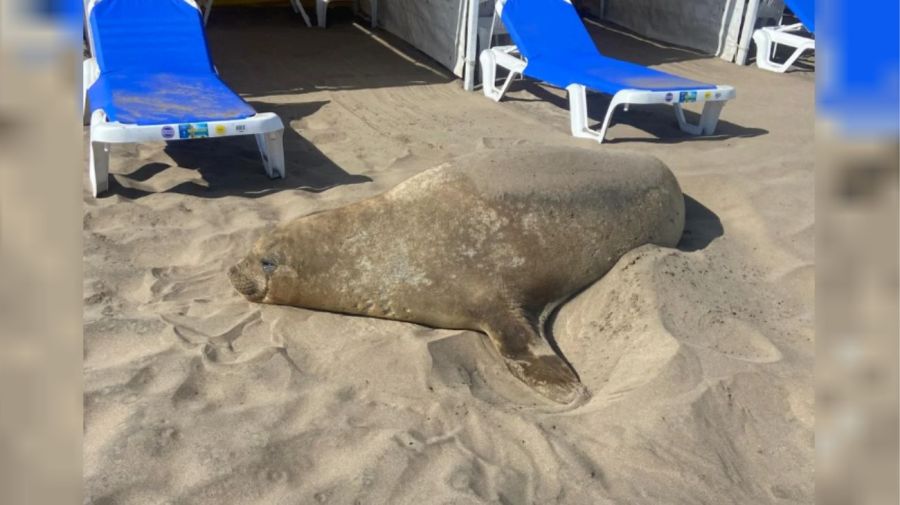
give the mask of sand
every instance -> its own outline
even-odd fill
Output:
[[[592,25],[591,29],[603,51],[693,78],[736,85],[739,97],[725,107],[716,137],[694,138],[681,134],[667,106],[620,111],[604,145],[569,137],[565,93],[530,81],[516,83],[502,104],[462,90],[460,83],[418,52],[381,31],[374,36],[336,16],[329,30],[307,29],[285,9],[235,10],[222,8],[208,29],[213,56],[225,80],[260,111],[276,111],[285,121],[286,180],[268,180],[251,138],[114,147],[109,194],[93,200],[84,176],[84,495],[91,504],[532,504],[708,504],[813,503],[813,272],[814,256],[813,167],[814,73],[800,71],[781,75],[646,43]],[[687,196],[687,227],[677,250],[646,246],[625,255],[609,274],[561,308],[551,325],[555,339],[594,396],[579,408],[555,407],[539,400],[505,371],[482,334],[246,302],[229,284],[226,272],[266,226],[378,194],[415,174],[466,153],[517,145],[561,145],[651,153],[671,167]],[[609,98],[590,98],[599,119]]]

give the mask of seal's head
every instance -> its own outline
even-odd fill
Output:
[[[285,296],[295,290],[297,282],[297,274],[293,267],[287,262],[287,256],[284,251],[284,240],[275,234],[262,237],[246,257],[238,263],[230,268],[228,273],[234,288],[250,301],[265,303],[289,303]]]

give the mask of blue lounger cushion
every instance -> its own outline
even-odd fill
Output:
[[[92,49],[100,71],[99,78],[88,91],[91,110],[103,109],[109,120],[128,124],[147,125],[242,119],[255,115],[255,110],[224,84],[217,76],[208,51],[199,11],[183,0],[101,0],[91,9],[90,20],[93,36]]]
[[[717,86],[680,77],[632,63],[609,58],[600,53],[573,6],[565,0],[509,0],[504,6],[501,17],[514,43],[527,62],[524,75],[564,88],[572,84],[580,84],[601,92],[612,94],[625,89],[634,89],[650,91],[672,91],[688,89],[713,89]]]
[[[715,85],[695,81],[627,62],[616,60],[598,54],[594,56],[584,57],[575,62],[563,61],[559,62],[547,61],[529,62],[523,74],[563,88],[573,84],[581,84],[587,87],[604,93],[613,94],[624,89],[633,89],[649,91],[673,91],[689,89],[716,89]]]
[[[167,124],[244,119],[256,114],[255,110],[231,90],[214,74],[201,75],[108,73],[101,76],[88,92],[92,110],[103,109],[107,115],[109,121],[141,125]]]

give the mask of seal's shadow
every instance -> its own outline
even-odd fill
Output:
[[[292,122],[313,114],[329,102],[319,101],[293,104],[251,103],[258,112],[273,112],[279,115],[285,126],[283,139],[285,158],[286,177],[282,179],[271,179],[265,174],[256,141],[252,135],[211,139],[172,142],[166,143],[165,152],[178,167],[196,170],[202,180],[190,180],[168,188],[157,188],[146,182],[170,168],[167,163],[149,162],[132,172],[109,178],[109,194],[118,194],[127,198],[135,199],[158,192],[176,193],[205,198],[218,198],[226,196],[240,196],[255,198],[286,190],[301,190],[309,192],[321,192],[337,186],[370,182],[371,178],[361,175],[350,174],[336,164],[291,126]],[[127,187],[116,181],[117,177],[138,183]]]
[[[685,193],[685,226],[681,239],[676,247],[681,251],[690,252],[704,249],[714,240],[724,234],[724,227],[716,214],[699,202]]]

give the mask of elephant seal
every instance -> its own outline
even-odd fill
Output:
[[[575,373],[543,337],[545,319],[559,304],[603,276],[624,253],[646,243],[675,246],[684,227],[684,199],[676,179],[665,165],[651,156],[558,147],[479,152],[422,172],[383,194],[344,207],[300,217],[262,236],[248,255],[228,272],[234,287],[250,301],[414,322],[434,327],[477,330],[487,334],[513,375],[546,397],[559,403],[573,403],[584,391]]]

